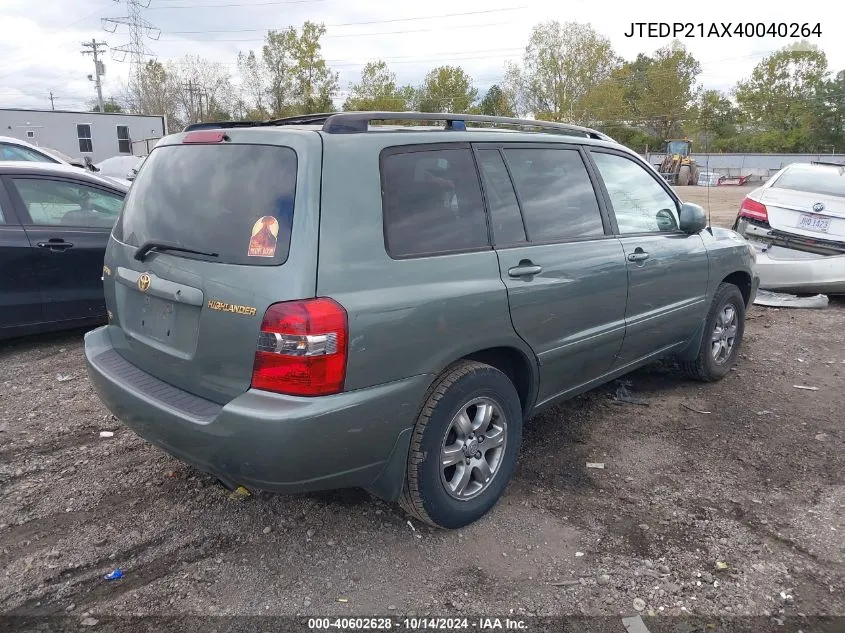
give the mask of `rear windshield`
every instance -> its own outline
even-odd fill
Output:
[[[773,183],[774,187],[822,195],[845,197],[845,168],[827,167],[821,167],[814,169],[788,169]]]
[[[209,260],[222,263],[248,265],[279,265],[286,261],[289,250],[296,182],[297,158],[293,149],[278,146],[229,144],[223,145],[175,145],[155,148],[145,161],[127,196],[123,213],[114,230],[115,238],[129,245],[138,247],[148,242],[165,242],[193,250],[218,254]],[[201,255],[165,251],[173,255],[206,259]]]

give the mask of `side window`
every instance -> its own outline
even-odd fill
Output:
[[[578,151],[569,149],[539,149],[507,149],[504,153],[521,201],[528,240],[536,242],[574,240],[605,235],[597,198],[584,163]]]
[[[129,126],[125,125],[118,125],[117,128],[118,148],[118,152],[124,154],[130,154],[132,153],[129,129]]]
[[[0,161],[19,161],[42,162],[48,162],[55,163],[56,161],[40,153],[25,147],[7,143],[0,143]]]
[[[674,200],[653,176],[645,168],[631,160],[622,156],[594,151],[592,155],[607,189],[621,234],[667,231],[675,231],[679,228],[677,204]]]
[[[13,182],[27,210],[33,225],[63,225],[93,228],[111,228],[119,215],[123,202],[122,196],[74,182],[31,178],[13,178]]]
[[[407,256],[445,253],[489,246],[487,226],[478,177],[471,149],[433,149],[388,154],[382,158],[382,192],[386,246],[391,256]]]
[[[77,124],[77,132],[80,152],[85,153],[93,153],[93,145],[91,131],[91,126],[87,124]]]
[[[494,240],[496,244],[509,244],[525,242],[526,238],[520,210],[513,186],[500,152],[494,149],[485,149],[477,152],[481,174],[490,214]]]

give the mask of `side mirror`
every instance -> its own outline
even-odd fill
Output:
[[[678,229],[674,214],[668,209],[663,209],[657,212],[656,217],[657,224],[660,231],[665,231],[670,232]]]
[[[705,229],[707,225],[707,219],[705,211],[701,206],[691,203],[683,203],[680,210],[680,230],[690,235],[696,234]]]

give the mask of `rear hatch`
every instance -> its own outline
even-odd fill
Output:
[[[222,404],[249,389],[261,322],[266,310],[272,303],[315,296],[321,143],[318,133],[259,129],[189,132],[171,138],[151,151],[133,184],[107,249],[104,272],[106,301],[110,314],[110,339],[121,356],[144,371],[183,390]]]
[[[766,207],[771,228],[782,232],[818,240],[845,242],[845,170],[834,167],[820,166],[812,168],[803,167],[787,169],[771,186],[764,190],[760,200]]]

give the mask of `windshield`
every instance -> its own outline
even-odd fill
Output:
[[[54,159],[41,153],[26,147],[4,143],[0,143],[0,161],[16,161],[39,162],[43,162],[58,163]]]
[[[284,146],[220,144],[216,145],[178,145],[157,147],[150,154],[134,181],[126,200],[123,214],[115,227],[114,238],[136,248],[148,242],[164,242],[192,250],[218,253],[214,262],[253,265],[278,265],[285,262],[289,251],[296,182],[297,158],[293,150]],[[199,258],[203,256],[170,251],[172,255]]]
[[[845,197],[845,165],[841,168],[832,166],[828,167],[820,166],[813,168],[789,168],[771,185],[774,187],[805,192],[814,194]]]
[[[677,154],[686,155],[688,151],[688,144],[683,141],[671,141],[667,143],[667,153],[673,154]]]

